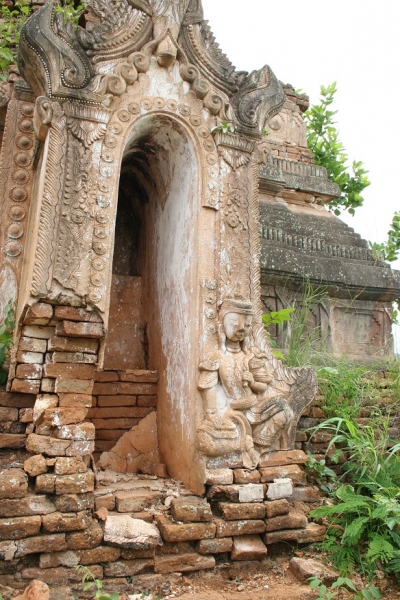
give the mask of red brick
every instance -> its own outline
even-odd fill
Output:
[[[87,364],[79,364],[57,363],[55,364],[52,363],[44,365],[44,375],[47,377],[61,378],[68,379],[93,379],[95,371],[95,366]]]
[[[92,422],[97,430],[113,429],[128,430],[139,423],[140,419],[127,418],[125,419],[119,418],[121,419],[92,419]]]
[[[84,421],[88,412],[88,408],[76,407],[58,407],[56,408],[49,408],[44,411],[44,424],[50,426],[59,426],[80,423]]]
[[[41,353],[45,353],[47,348],[47,341],[44,339],[38,339],[31,337],[21,337],[18,346],[18,350],[23,351],[37,352]]]
[[[97,398],[97,406],[101,407],[114,406],[135,406],[137,403],[137,397],[130,395],[113,395],[107,396],[99,395]],[[154,398],[151,396],[145,396],[145,398]]]
[[[14,421],[18,420],[19,414],[19,412],[17,408],[11,407],[0,407],[0,422]]]
[[[156,407],[157,405],[157,396],[138,396],[137,399],[137,404],[138,406],[151,407]]]
[[[20,351],[18,351],[16,355],[16,359],[17,363],[32,364],[42,364],[43,362],[43,354],[38,352]]]
[[[44,552],[55,552],[67,549],[67,545],[64,532],[63,534],[43,535],[27,538],[18,542],[16,557],[17,558],[30,554],[34,554]]]
[[[24,319],[24,324],[47,325],[53,316],[53,309],[52,305],[43,302],[39,302],[29,307]]]
[[[124,371],[119,371],[119,377],[121,381],[130,382],[135,382],[146,383],[144,382],[153,383],[158,383],[158,371],[138,370],[126,370]]]
[[[23,448],[25,445],[27,435],[23,434],[12,434],[0,433],[0,448]]]
[[[91,311],[86,311],[85,309],[68,306],[56,306],[54,315],[56,319],[61,320],[75,321],[80,322],[82,321],[90,323],[102,323],[102,319],[98,313]]]
[[[97,419],[103,419],[126,418],[144,418],[150,412],[149,408],[145,407],[115,407],[103,408],[91,408],[88,415],[88,419],[94,418]]]
[[[116,382],[115,382],[109,383],[95,383],[93,390],[93,395],[157,395],[157,384],[145,383]]]
[[[89,408],[92,406],[94,398],[89,394],[59,393],[59,407],[84,407]]]
[[[46,340],[50,338],[55,332],[55,328],[51,327],[31,325],[24,325],[22,328],[22,336],[27,337]]]
[[[6,407],[27,408],[32,408],[34,405],[36,399],[36,395],[31,395],[19,393],[0,392],[0,406]]]
[[[16,377],[19,379],[41,379],[42,373],[43,368],[41,364],[18,364],[16,370]]]
[[[46,355],[46,363],[63,363],[86,364],[96,364],[97,360],[97,354],[88,354],[80,352],[66,352],[54,351]]]
[[[95,339],[79,338],[72,338],[52,336],[48,341],[48,351],[73,352],[80,352],[88,354],[96,354],[98,350],[99,346],[99,342]]]
[[[11,387],[11,391],[14,392],[29,394],[38,394],[40,390],[40,380],[20,379],[13,379]]]
[[[214,523],[192,523],[178,524],[166,517],[161,515],[156,515],[157,524],[161,532],[163,539],[168,542],[175,542],[215,538],[216,527]]]
[[[119,376],[117,372],[112,370],[110,371],[106,371],[96,372],[95,377],[95,382],[112,382],[119,381]]]
[[[21,517],[17,517],[2,519],[0,519],[0,539],[5,540],[14,540],[36,535],[39,533],[41,526],[42,520],[40,516],[25,516]]]
[[[265,532],[266,527],[263,520],[249,520],[229,521],[225,521],[221,519],[215,519],[216,529],[216,538],[225,537],[247,535],[256,534]]]
[[[47,533],[55,533],[75,531],[83,530],[87,528],[91,522],[91,518],[89,510],[75,513],[67,513],[55,512],[42,516],[43,531]]]
[[[102,323],[84,322],[77,322],[65,320],[57,324],[56,329],[56,336],[76,337],[83,338],[81,337],[92,338],[102,338],[104,335],[104,328]]]
[[[63,393],[74,393],[91,394],[93,389],[93,379],[72,379],[58,378],[56,380],[55,391],[60,394]]]

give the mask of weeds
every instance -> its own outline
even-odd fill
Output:
[[[338,590],[333,592],[329,591],[326,585],[321,580],[316,577],[309,578],[310,588],[316,590],[318,593],[316,600],[332,600],[338,597],[339,590],[342,591],[349,593],[349,590],[357,593],[352,598],[352,600],[360,599],[365,600],[381,600],[381,595],[379,591],[376,587],[369,585],[365,588],[357,592],[357,589],[351,580],[345,577],[340,577],[334,582],[330,588],[330,590]]]
[[[119,600],[119,593],[115,593],[109,594],[102,591],[103,584],[101,580],[96,578],[90,570],[86,567],[82,565],[77,565],[75,568],[82,578],[83,590],[84,591],[92,590],[94,593],[94,597],[98,600]]]
[[[2,368],[7,358],[10,349],[12,345],[13,333],[15,326],[15,301],[10,299],[5,308],[5,314],[3,326],[0,326],[0,385],[4,383],[8,377],[7,371]]]
[[[400,443],[393,442],[389,436],[389,417],[381,418],[374,428],[370,425],[359,425],[351,420],[337,417],[329,419],[313,429],[314,432],[322,429],[331,433],[332,438],[328,446],[328,450],[334,445],[339,447],[331,458],[334,462],[343,451],[348,454],[348,460],[343,466],[344,473],[342,477],[345,482],[332,495],[337,504],[330,506],[322,506],[312,511],[309,515],[316,519],[325,519],[329,527],[327,537],[322,544],[323,548],[331,554],[331,559],[341,574],[349,574],[357,567],[371,578],[377,568],[400,575],[400,484]]]

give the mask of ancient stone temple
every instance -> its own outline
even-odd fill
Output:
[[[382,275],[375,287],[396,288],[390,268],[373,266],[362,241],[350,232],[339,250],[328,241],[329,217],[321,205],[339,193],[307,150],[302,115],[307,100],[281,84],[268,66],[252,73],[238,72],[220,50],[202,13],[201,0],[88,0],[85,28],[72,29],[51,0],[34,13],[22,30],[19,52],[19,70],[2,89],[3,105],[7,105],[1,162],[2,206],[0,304],[16,299],[16,326],[7,389],[0,397],[7,426],[0,435],[3,449],[25,451],[23,465],[11,457],[0,477],[1,555],[9,565],[8,578],[54,577],[69,580],[72,564],[93,564],[107,577],[130,577],[140,572],[166,573],[215,566],[213,554],[232,551],[237,558],[242,537],[252,535],[253,553],[262,559],[269,544],[282,539],[307,542],[322,538],[325,528],[310,523],[287,499],[308,497],[301,465],[307,458],[295,445],[297,421],[315,396],[316,378],[312,368],[287,368],[275,357],[261,322],[263,306],[280,297],[285,273],[301,273],[301,260],[294,269],[291,259],[308,250],[327,261],[339,255]],[[160,551],[161,543],[191,542],[185,569]],[[163,511],[142,512],[163,500]],[[263,241],[260,271],[260,202]],[[284,269],[275,259],[278,253],[288,266]],[[376,300],[389,303],[391,291]],[[133,480],[117,473],[138,473]]]

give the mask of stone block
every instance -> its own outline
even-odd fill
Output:
[[[10,562],[8,561],[13,561],[15,553],[16,553],[17,549],[15,542],[14,542],[10,540],[6,541],[0,541],[0,560]]]
[[[80,551],[78,555],[79,557],[79,564],[85,565],[89,565],[105,563],[113,563],[119,559],[122,551],[118,548],[110,546],[101,546],[96,548]],[[123,575],[107,575],[107,567],[105,567],[105,575],[114,577],[125,576]],[[133,572],[126,575],[126,576],[136,574]]]
[[[22,595],[17,597],[16,600],[50,600],[50,590],[47,584],[42,581],[38,579],[34,579],[27,587]]]
[[[18,348],[20,351],[37,352],[43,354],[47,351],[47,339],[37,339],[34,337],[21,337],[19,341]]]
[[[26,394],[38,394],[40,390],[40,380],[26,379],[16,379],[16,378],[12,380],[11,391],[14,392]]]
[[[36,515],[44,515],[56,511],[56,507],[46,495],[33,495],[15,499],[2,499],[0,506],[0,517],[14,517]]]
[[[55,552],[67,549],[67,545],[65,535],[63,532],[62,534],[44,535],[26,538],[17,542],[17,551],[15,557],[18,558],[29,554],[33,554],[45,552]]]
[[[233,540],[230,536],[226,538],[222,538],[208,539],[200,540],[197,544],[196,549],[198,553],[203,554],[213,554],[230,552],[233,544]]]
[[[59,427],[65,425],[81,423],[85,420],[88,410],[87,408],[77,407],[55,407],[57,408],[46,409],[44,412],[43,423],[48,426],[55,427]]]
[[[259,468],[270,467],[278,467],[287,465],[298,464],[304,464],[308,459],[306,453],[301,450],[286,450],[284,451],[279,451],[273,452],[267,455],[262,457],[259,462]]]
[[[66,451],[66,456],[84,456],[89,457],[95,450],[95,443],[92,441],[72,441],[68,447]]]
[[[287,499],[280,499],[278,500],[265,502],[266,517],[269,519],[278,516],[288,514],[290,510],[290,505]]]
[[[27,451],[36,454],[43,454],[46,456],[65,456],[66,448],[69,446],[69,442],[65,440],[57,439],[47,436],[34,434],[30,434],[27,438],[26,443],[26,447]]]
[[[307,525],[307,518],[303,512],[299,510],[291,510],[287,515],[281,515],[266,519],[266,532],[290,529],[296,529],[305,528]]]
[[[257,484],[260,482],[260,474],[258,470],[234,469],[233,474],[234,482],[237,484],[250,484],[248,483]]]
[[[143,558],[145,559],[124,560],[120,560],[106,566],[104,571],[105,577],[129,577],[137,575],[137,574],[152,571],[154,566],[154,558]],[[115,548],[109,548],[113,550],[118,550]]]
[[[32,477],[34,477],[46,473],[48,468],[46,460],[41,454],[31,456],[31,457],[24,461],[24,470]]]
[[[216,525],[213,523],[191,523],[179,524],[175,523],[167,517],[161,515],[157,515],[156,520],[162,536],[165,541],[170,542],[176,542],[214,538],[216,533]],[[227,536],[219,536],[223,538]]]
[[[108,544],[140,550],[140,549],[147,550],[161,544],[162,543],[159,531],[157,527],[142,520],[132,518],[129,515],[108,515],[104,527],[104,541]]]
[[[0,471],[0,499],[11,499],[24,497],[27,493],[28,487],[28,478],[23,469],[16,468],[12,468]]]
[[[59,393],[59,407],[83,407],[90,408],[93,403],[93,398],[91,394],[62,393]]]
[[[29,395],[20,393],[0,392],[0,406],[4,407],[27,408],[32,408],[34,404],[36,397],[35,395]]]
[[[48,393],[54,393],[55,391],[55,380],[50,378],[42,378],[40,388],[41,392]]]
[[[297,487],[293,489],[293,493],[290,497],[291,500],[306,502],[312,503],[320,500],[321,496],[319,489],[315,486],[310,486],[306,487]]]
[[[88,380],[93,378],[95,371],[95,366],[90,364],[50,363],[44,364],[44,376],[63,379],[77,379]]]
[[[99,342],[97,339],[77,338],[73,338],[61,337],[53,336],[48,341],[48,351],[69,352],[80,352],[82,353],[96,355],[98,351],[99,346]]]
[[[22,423],[32,423],[33,421],[33,408],[24,408],[19,410],[19,421]]]
[[[17,408],[11,407],[0,407],[0,422],[15,421],[17,421],[19,417],[19,412]]]
[[[267,556],[268,551],[265,545],[262,541],[259,535],[246,535],[233,538],[233,545],[231,553],[231,560],[236,561],[262,560]]]
[[[85,493],[83,494],[67,494],[54,497],[53,501],[55,506],[58,511],[63,512],[78,512],[84,510],[93,510],[94,506],[94,495],[90,493]]]
[[[24,318],[24,323],[30,325],[47,325],[53,316],[53,306],[49,304],[41,302],[38,302],[29,307]]]
[[[75,513],[67,513],[55,512],[43,516],[43,531],[47,533],[54,533],[76,531],[84,530],[91,524],[91,517],[89,511],[82,511]]]
[[[293,557],[289,563],[289,569],[301,583],[306,583],[310,577],[316,577],[322,581],[325,585],[329,586],[336,581],[340,574],[328,567],[324,564],[316,560],[297,557]]]
[[[307,482],[306,476],[304,472],[298,465],[285,465],[287,466],[271,467],[261,468],[260,470],[262,482],[272,482],[277,479],[290,478],[294,485],[305,485]]]
[[[40,394],[37,398],[34,405],[33,412],[33,420],[36,424],[36,422],[40,422],[43,415],[46,410],[53,407],[57,407],[58,403],[58,399],[57,395],[53,394]]]
[[[26,435],[22,434],[12,434],[0,433],[0,448],[24,448],[26,440]]]
[[[229,521],[234,520],[263,519],[265,518],[265,508],[264,504],[260,503],[226,503],[220,502],[218,505],[224,519]]]
[[[70,550],[67,550],[62,552],[46,553],[42,553],[39,558],[39,569],[45,569],[54,568],[60,566],[68,567],[72,568],[81,563],[80,562],[80,556],[78,552],[74,552]]]
[[[115,500],[116,510],[121,513],[128,513],[139,512],[146,508],[148,508],[157,503],[161,498],[161,492],[142,489],[143,490],[138,490],[123,492],[117,492],[115,495]]]
[[[42,520],[40,516],[23,516],[21,517],[15,517],[4,519],[0,519],[0,539],[5,540],[14,540],[37,535],[40,531]]]
[[[16,361],[19,363],[30,364],[43,364],[43,354],[38,352],[21,351],[17,351],[16,357]]]
[[[264,486],[260,484],[253,484],[249,483],[244,485],[240,487],[239,494],[239,502],[243,503],[252,502],[261,502],[264,498]]]
[[[224,469],[215,469],[206,471],[206,484],[209,485],[220,485],[218,484],[224,485],[233,483],[233,470],[226,468]]]
[[[211,556],[206,556],[195,553],[179,555],[174,555],[156,556],[155,559],[154,568],[155,572],[165,574],[179,571],[180,572],[187,572],[207,569],[211,569],[215,567],[215,558]]]
[[[58,393],[68,393],[87,394],[91,394],[93,389],[93,380],[89,379],[63,379],[56,379],[55,390]]]
[[[104,328],[102,323],[88,322],[78,322],[69,320],[65,320],[57,324],[55,332],[57,336],[66,337],[88,338],[101,339],[104,335]]]
[[[68,475],[76,473],[83,473],[87,471],[87,467],[83,462],[81,457],[69,457],[61,458],[61,457],[56,459],[54,467],[54,473],[57,475]]]
[[[94,491],[94,475],[92,471],[88,471],[85,473],[76,473],[72,475],[56,476],[55,487],[55,492],[57,495],[68,494],[80,494]]]
[[[94,518],[91,523],[85,531],[69,533],[66,536],[66,540],[68,549],[73,550],[87,549],[91,548],[95,548],[100,545],[103,539],[103,531],[101,527],[97,521]]]
[[[95,509],[96,511],[100,509],[101,508],[105,508],[109,511],[113,511],[115,508],[115,495],[113,494],[107,494],[95,498]]]
[[[278,531],[266,533],[263,537],[263,541],[267,545],[283,541],[296,541],[299,543],[311,543],[323,541],[327,529],[324,526],[313,523],[309,523],[305,529],[295,530],[297,529]]]
[[[36,492],[40,494],[40,493],[53,494],[55,493],[55,485],[56,475],[52,474],[47,474],[37,475],[35,483],[35,488]]]
[[[212,522],[212,515],[211,508],[206,500],[195,496],[184,496],[186,497],[173,498],[171,504],[171,515],[174,520],[188,523],[193,522]]]
[[[100,315],[93,311],[88,311],[83,308],[79,308],[70,306],[55,306],[54,318],[61,321],[65,320],[81,322],[81,321],[89,323],[102,323],[102,319]]]
[[[276,479],[273,483],[269,484],[267,492],[267,498],[270,500],[275,500],[283,498],[286,498],[291,496],[293,492],[293,487],[291,479],[285,478],[280,479]]]
[[[42,375],[43,366],[40,364],[18,364],[16,370],[16,378],[19,379],[31,379],[29,380],[41,379]]]
[[[235,502],[239,502],[239,493],[243,486],[239,485],[221,485],[211,485],[207,492],[207,498],[211,500],[217,500]]]
[[[52,337],[55,333],[55,327],[42,326],[30,325],[24,325],[22,328],[22,336],[25,337],[41,339],[46,340]]]
[[[95,439],[95,428],[94,424],[87,422],[79,424],[64,425],[53,430],[53,437],[62,440],[86,441]]]
[[[88,364],[95,365],[97,362],[97,355],[93,354],[87,354],[80,352],[68,352],[54,351],[46,355],[46,364],[77,364],[75,365],[83,364]]]
[[[265,524],[263,520],[249,520],[229,521],[225,521],[221,519],[215,519],[216,531],[216,538],[256,534],[263,533],[265,532]]]

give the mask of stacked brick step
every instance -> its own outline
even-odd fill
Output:
[[[92,406],[87,416],[96,427],[95,451],[94,456],[96,462],[102,452],[110,450],[121,437],[150,413],[156,410],[157,402],[157,389],[158,375],[157,371],[141,370],[109,370],[95,373]]]

